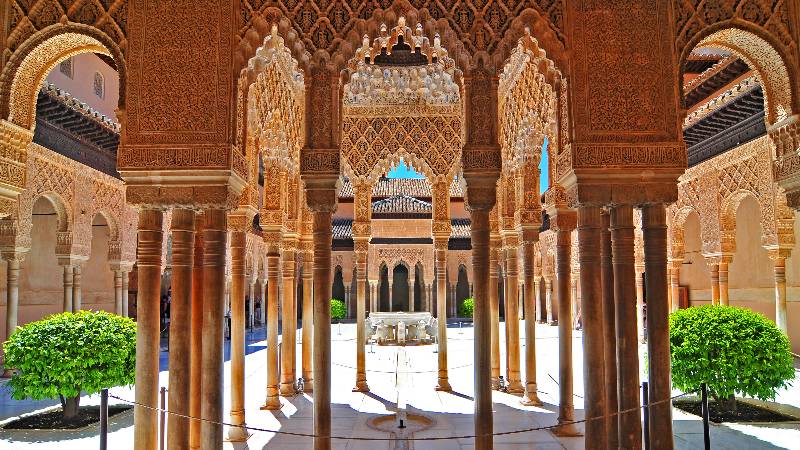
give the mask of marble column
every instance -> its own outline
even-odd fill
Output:
[[[388,284],[388,307],[390,312],[395,310],[394,309],[393,300],[394,299],[393,290],[393,281],[390,279],[387,284]]]
[[[73,266],[72,303],[72,312],[76,313],[82,309],[82,267],[80,263]]]
[[[578,210],[578,254],[579,258],[583,333],[583,371],[585,396],[584,400],[585,416],[585,449],[604,449],[609,448],[607,440],[609,422],[607,414],[608,410],[606,390],[608,384],[605,380],[604,327],[601,248],[601,229],[602,225],[601,212],[599,206],[581,206]]]
[[[434,252],[436,272],[437,300],[437,309],[438,331],[437,337],[438,349],[438,373],[436,390],[447,392],[453,391],[449,382],[448,369],[447,340],[447,283],[446,278],[448,243],[448,239],[442,237],[434,240]],[[473,246],[473,262],[475,258],[475,251]]]
[[[433,287],[432,283],[427,283],[426,286],[426,299],[427,311],[431,313],[433,315],[435,312],[433,306]]]
[[[556,312],[553,308],[553,285],[552,278],[545,278],[545,293],[546,313],[545,318],[547,323],[551,325],[555,325],[557,321],[557,317]]]
[[[776,314],[776,325],[784,334],[788,335],[787,310],[785,261],[788,256],[788,251],[783,254],[779,251],[771,253],[770,257],[774,264],[773,269],[775,288]]]
[[[138,280],[137,313],[136,364],[135,400],[139,406],[134,407],[134,447],[139,450],[156,450],[158,446],[158,414],[155,408],[159,408],[159,363],[160,313],[161,268],[162,260],[161,256],[163,233],[162,229],[163,214],[162,210],[142,209],[139,212],[137,244],[137,275]],[[71,267],[65,265],[65,283],[68,275],[72,273]],[[65,287],[65,295],[68,290],[71,298],[72,290]]]
[[[572,316],[571,285],[571,233],[576,227],[577,216],[574,211],[564,210],[559,210],[551,215],[551,228],[556,232],[556,280],[558,284],[558,296],[557,300],[559,336],[559,404],[558,427],[553,431],[558,436],[576,436],[581,434],[573,423],[575,419],[574,411],[572,350],[572,327],[571,320]]]
[[[719,267],[718,258],[710,258],[709,260],[711,279],[711,303],[714,305],[720,305],[720,298]]]
[[[501,386],[499,379],[501,374],[500,367],[500,351],[499,328],[499,298],[498,291],[499,287],[498,280],[498,263],[497,259],[498,249],[500,245],[499,239],[490,239],[490,246],[489,275],[489,290],[488,294],[490,319],[491,341],[491,381],[492,389],[497,389]]]
[[[725,254],[720,260],[718,272],[719,280],[719,304],[727,306],[729,305],[728,270],[732,257]]]
[[[63,291],[62,312],[73,312],[73,287],[74,277],[73,266],[70,264],[65,264],[60,261],[59,264],[63,265]]]
[[[264,405],[260,408],[263,410],[278,410],[281,406],[279,398],[278,341],[278,317],[279,313],[278,300],[278,288],[280,268],[279,267],[279,255],[276,242],[266,244],[270,245],[267,254],[267,277],[268,281],[267,288],[267,380],[266,399]]]
[[[129,281],[130,271],[125,269],[122,273],[122,315],[125,317],[130,317],[129,308]]]
[[[479,200],[488,196],[475,195],[473,188],[468,185],[470,202],[472,258],[475,291],[474,299],[474,423],[476,437],[475,448],[481,450],[487,450],[492,448],[493,417],[492,412],[491,371],[491,324],[489,294],[490,231],[489,222],[489,212],[494,202],[494,184],[492,184],[490,194],[491,204],[476,204],[475,197]]]
[[[408,281],[408,312],[414,312],[415,308],[414,302],[415,300],[414,296],[415,284],[415,276],[409,276]],[[412,268],[408,271],[411,272]]]
[[[507,355],[507,392],[516,395],[522,394],[524,389],[521,383],[520,366],[519,305],[518,260],[519,239],[515,231],[514,236],[503,236],[507,269],[506,273],[507,295],[506,303]]]
[[[620,409],[618,429],[618,447],[634,450],[641,449],[642,433],[640,406],[638,343],[636,325],[635,277],[634,232],[632,207],[628,205],[611,206],[610,223],[612,246],[612,258],[614,277],[614,289],[616,320],[618,403]]]
[[[206,420],[201,424],[201,450],[221,449],[223,438],[223,426],[215,424],[223,421],[224,372],[223,347],[224,341],[223,324],[225,312],[225,274],[227,235],[227,214],[225,210],[213,208],[205,211],[205,227],[203,233],[204,248],[203,263],[203,321],[202,358],[201,376],[203,388],[201,392],[201,417]]]
[[[449,316],[452,317],[458,317],[458,314],[457,303],[458,305],[457,296],[456,284],[451,284],[450,289],[450,296],[449,311],[450,309]]]
[[[660,204],[642,206],[642,226],[644,241],[644,258],[646,274],[647,312],[649,400],[652,404],[649,409],[650,415],[649,428],[650,448],[669,450],[674,449],[672,422],[670,359],[669,328],[668,317],[670,309],[666,293],[668,288],[667,273],[667,230],[665,206]]]
[[[640,268],[637,267],[635,271],[636,295],[636,308],[637,330],[637,335],[640,343],[645,343],[644,310],[644,267]]]
[[[25,252],[3,252],[2,259],[6,261],[7,268],[6,281],[6,331],[2,341],[6,342],[16,329],[18,321],[19,293],[19,276],[20,266],[25,256]],[[7,378],[13,376],[13,370],[5,368],[2,377]],[[2,352],[2,347],[0,344],[0,352]]]
[[[613,449],[618,448],[619,436],[618,426],[619,420],[619,411],[617,387],[617,352],[616,329],[616,314],[614,290],[614,270],[612,262],[612,248],[610,226],[610,214],[605,209],[601,214],[600,245],[601,287],[602,314],[604,349],[603,348],[606,399],[605,403],[606,409],[605,413],[608,418],[606,430],[608,448]]]
[[[525,335],[526,346],[525,351],[525,367],[526,371],[525,388],[525,394],[521,404],[528,406],[539,406],[543,404],[538,396],[536,361],[536,339],[535,335],[536,322],[534,302],[536,290],[538,286],[535,275],[535,244],[538,239],[538,229],[523,229],[522,234],[524,295],[523,296],[524,305]]]
[[[313,417],[313,433],[319,437],[314,437],[314,448],[318,450],[329,450],[331,446],[330,438],[331,432],[331,324],[330,303],[332,288],[331,253],[332,225],[332,215],[335,208],[335,191],[331,190],[329,203],[312,205],[309,201],[313,213],[314,255],[314,329],[313,376],[314,380]]]
[[[124,272],[119,269],[113,269],[114,277],[114,288],[115,310],[114,309],[115,314],[122,316],[123,314],[123,295],[122,291],[123,287],[122,279]]]
[[[174,209],[171,216],[172,250],[172,275],[171,279],[172,295],[170,308],[169,355],[169,383],[168,410],[177,414],[169,414],[167,426],[167,448],[180,450],[189,448],[189,422],[184,416],[190,414],[191,374],[191,302],[192,272],[194,253],[195,211],[186,209]]]
[[[312,261],[313,255],[310,251],[304,254],[302,275],[303,291],[302,330],[302,372],[304,380],[304,392],[311,393],[313,390],[312,356],[313,348],[313,303],[312,299],[313,291]]]
[[[266,295],[267,289],[267,284],[266,275],[263,275],[261,279],[260,289],[261,301],[261,306],[259,314],[259,322],[260,326],[266,326],[267,293]]]
[[[245,425],[245,358],[246,352],[245,329],[250,317],[246,322],[245,299],[245,285],[250,284],[250,304],[253,304],[253,284],[247,283],[246,270],[246,261],[247,233],[243,230],[233,230],[230,235],[231,241],[230,247],[231,255],[231,325],[230,340],[231,400],[230,422],[235,425]],[[249,435],[246,429],[234,426],[229,428],[228,436],[231,441],[238,442],[245,441]]]
[[[579,329],[582,319],[582,313],[581,306],[579,302],[578,280],[580,276],[580,272],[572,272],[571,279],[571,287],[572,309],[571,324],[575,330]]]
[[[292,329],[294,311],[295,291],[295,252],[294,248],[291,247],[282,249],[282,283],[281,295],[282,341],[281,352],[280,395],[285,396],[292,396],[296,394],[295,387],[295,362],[293,358],[293,349],[295,345],[294,333]]]
[[[257,277],[254,275],[251,279],[249,284],[248,295],[249,296],[248,311],[246,312],[247,320],[247,325],[252,329],[255,325],[255,289],[257,281]]]
[[[192,271],[191,313],[190,374],[191,381],[190,394],[190,416],[195,417],[201,417],[202,369],[203,308],[203,273],[204,247],[202,234],[204,229],[204,215],[199,215],[196,220],[194,243],[194,255]],[[190,423],[190,432],[189,443],[190,449],[195,450],[200,448],[201,432],[201,421],[193,419]]]
[[[677,311],[680,306],[680,272],[682,264],[682,260],[670,260],[671,269],[669,274],[670,278],[671,302],[671,311]]]
[[[368,286],[367,271],[368,239],[362,239],[357,240],[357,245],[360,249],[355,252],[356,276],[357,287],[356,290],[356,333],[356,347],[357,352],[356,357],[356,378],[353,392],[369,392],[366,375],[365,360],[366,336],[365,324],[366,318],[366,293]]]

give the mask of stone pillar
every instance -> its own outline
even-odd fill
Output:
[[[523,298],[524,302],[525,338],[526,342],[525,353],[525,366],[526,370],[525,393],[522,404],[528,406],[539,406],[543,404],[538,397],[537,373],[536,368],[536,344],[535,331],[536,323],[534,301],[538,287],[535,274],[535,244],[538,239],[538,228],[523,229],[522,233],[524,294]]]
[[[559,407],[558,426],[553,433],[560,436],[576,436],[580,434],[574,424],[573,374],[572,357],[572,327],[571,320],[572,316],[571,285],[571,233],[576,227],[577,217],[575,212],[557,207],[547,209],[551,219],[551,228],[556,232],[556,278],[558,285],[558,296],[557,300],[558,312],[559,342]]]
[[[506,304],[507,360],[507,388],[509,393],[517,395],[523,393],[524,389],[521,383],[520,366],[519,305],[518,256],[519,239],[516,232],[512,235],[503,235],[503,246],[505,250],[506,265],[507,269],[506,276],[507,295]]]
[[[644,310],[644,267],[641,268],[637,267],[635,272],[636,292],[636,307],[637,329],[637,335],[640,343],[645,343]]]
[[[490,320],[491,340],[491,381],[492,389],[498,389],[500,386],[500,352],[499,329],[499,298],[498,291],[499,287],[498,278],[498,254],[500,243],[499,238],[490,240],[489,280],[488,295]]]
[[[72,302],[72,312],[76,313],[82,309],[82,268],[81,264],[74,264],[73,269]]]
[[[556,325],[557,317],[553,308],[552,302],[553,296],[553,285],[552,278],[547,277],[549,278],[545,278],[545,293],[546,313],[545,318],[547,323],[551,325]]]
[[[295,271],[295,250],[290,244],[282,249],[282,278],[281,301],[282,334],[280,388],[280,394],[283,396],[291,396],[295,395],[295,362],[293,358],[295,342],[293,329],[293,316],[295,313],[294,305],[295,297],[295,283],[294,279]]]
[[[223,421],[224,372],[223,347],[224,340],[223,325],[225,310],[225,274],[227,235],[227,212],[217,208],[205,210],[206,219],[203,234],[204,247],[203,272],[203,289],[204,299],[201,380],[203,387],[201,394],[201,417],[206,420],[201,424],[201,450],[219,449],[222,445],[223,437],[223,426],[215,424]]]
[[[313,257],[313,252],[306,252],[303,256],[303,268],[302,272],[303,294],[302,325],[302,370],[304,381],[304,392],[313,392],[312,356],[313,348],[313,303],[312,299],[313,291],[312,261]]]
[[[2,254],[2,258],[6,261],[7,267],[6,284],[6,331],[2,341],[6,342],[16,329],[18,321],[19,291],[19,276],[20,266],[25,256],[25,252],[10,252]],[[3,372],[3,377],[6,378],[13,376],[13,370],[6,368]],[[0,352],[2,352],[2,346],[0,346]]]
[[[578,210],[578,252],[580,267],[580,276],[583,334],[583,367],[585,394],[584,404],[585,410],[585,445],[587,449],[603,449],[610,448],[607,441],[609,420],[606,390],[609,382],[605,381],[604,327],[601,248],[601,231],[602,223],[600,207],[595,206],[581,206]]]
[[[169,355],[169,383],[168,410],[177,414],[169,414],[167,428],[167,447],[171,449],[189,449],[189,420],[179,415],[190,415],[191,373],[191,302],[192,272],[194,253],[195,211],[185,209],[174,209],[171,216],[172,250],[172,274],[171,278],[172,296],[170,308]]]
[[[449,382],[448,369],[447,342],[447,283],[446,279],[447,263],[448,239],[434,237],[434,252],[436,272],[437,300],[437,309],[438,331],[437,337],[438,349],[438,376],[436,390],[447,392],[453,391]],[[473,246],[473,262],[475,259],[475,252]]]
[[[233,229],[230,234],[231,242],[231,324],[230,339],[231,401],[230,422],[234,425],[245,425],[245,357],[246,353],[245,328],[250,319],[245,310],[245,285],[250,284],[250,305],[253,305],[253,283],[248,283],[246,275],[246,260],[247,234],[245,230],[239,229]],[[246,429],[234,426],[228,429],[228,437],[231,441],[238,442],[246,441],[249,435]]]
[[[581,322],[581,317],[582,313],[581,308],[579,303],[578,284],[578,280],[580,276],[580,272],[575,272],[573,271],[571,275],[571,289],[572,309],[571,324],[575,330],[579,329]]]
[[[134,410],[134,447],[143,450],[156,450],[158,446],[158,414],[155,408],[159,408],[159,384],[158,380],[160,345],[160,314],[161,267],[162,261],[161,255],[163,233],[162,229],[163,211],[151,209],[143,209],[139,211],[137,249],[137,267],[138,273],[136,361],[136,382],[135,399],[138,405]],[[72,273],[71,267],[65,265],[65,285],[68,274]],[[68,290],[71,298],[72,290],[65,287],[65,295]]]
[[[411,272],[414,269],[409,269],[408,288],[408,301],[409,309],[408,307],[409,312],[414,312],[415,308],[414,307],[415,295],[414,297],[415,291],[415,276],[412,275]]]
[[[266,324],[267,295],[267,282],[265,274],[261,280],[261,307],[259,315],[259,322],[260,326],[265,326]]]
[[[782,332],[788,336],[786,285],[785,261],[790,255],[790,249],[781,248],[779,249],[769,249],[770,257],[774,264],[773,268],[775,287],[776,316],[776,325]]]
[[[531,314],[534,316],[534,320],[538,323],[542,323],[541,316],[541,304],[542,300],[541,295],[541,278],[539,274],[536,274],[534,281],[534,303],[533,310],[531,310]]]
[[[122,307],[123,305],[122,315],[125,317],[130,317],[129,308],[129,281],[130,271],[125,269],[122,273]]]
[[[351,288],[350,283],[344,281],[344,300],[346,311],[344,316],[350,318],[352,314],[351,295]]]
[[[279,397],[278,342],[278,317],[279,313],[278,302],[279,264],[279,255],[277,247],[277,241],[272,239],[276,236],[270,236],[269,239],[273,241],[268,249],[267,258],[267,306],[268,310],[267,317],[267,388],[265,404],[260,409],[265,410],[277,410],[281,408]],[[265,242],[268,237],[265,233]]]
[[[714,305],[720,305],[720,290],[719,267],[718,258],[714,257],[708,259],[710,267],[711,279],[711,303]]]
[[[63,266],[63,293],[62,312],[72,312],[73,308],[73,283],[74,277],[73,266],[68,263],[66,264],[59,260],[59,264]]]
[[[250,328],[254,328],[255,324],[255,289],[257,281],[257,277],[254,275],[250,280],[248,293],[249,297],[248,311],[246,312],[247,318],[247,323]]]
[[[357,287],[356,290],[356,323],[357,327],[356,332],[356,345],[357,349],[356,362],[356,378],[353,392],[369,392],[366,375],[365,362],[366,332],[365,328],[366,310],[366,293],[368,280],[367,277],[367,262],[369,243],[368,238],[364,239],[357,239],[354,245],[358,248],[355,252],[356,276]]]
[[[638,346],[636,324],[634,230],[632,212],[632,207],[628,205],[618,205],[611,208],[610,217],[616,322],[618,398],[618,404],[621,412],[619,416],[619,447],[634,450],[641,449],[642,435],[640,405]]]
[[[617,352],[616,329],[616,313],[614,291],[614,270],[612,262],[612,248],[610,226],[610,215],[608,211],[602,211],[601,215],[600,246],[602,317],[603,328],[605,389],[606,399],[605,403],[606,409],[605,413],[608,418],[606,431],[608,448],[614,449],[618,448],[619,436],[618,426],[619,420],[619,411],[617,387]]]
[[[670,363],[669,330],[668,317],[670,308],[667,298],[667,231],[665,207],[661,203],[642,206],[642,227],[644,239],[644,260],[646,273],[647,309],[649,400],[652,404],[649,409],[650,413],[649,430],[650,444],[649,448],[671,450],[674,446],[673,440],[672,419]]]
[[[729,264],[732,260],[732,256],[726,255],[720,259],[718,272],[719,274],[719,303],[726,306],[729,305],[728,273]]]
[[[114,277],[114,282],[115,314],[122,316],[124,314],[123,309],[123,285],[122,280],[124,272],[119,269],[113,269]]]
[[[671,269],[669,274],[670,278],[671,302],[671,310],[674,311],[678,310],[680,306],[680,272],[682,264],[682,259],[674,259],[670,261]]]
[[[204,229],[205,216],[199,215],[196,221],[196,230],[194,240],[194,255],[192,271],[191,325],[190,372],[191,383],[190,392],[190,416],[195,417],[201,417],[202,369],[203,310],[203,273],[204,247],[202,234]],[[190,449],[195,450],[200,448],[202,420],[191,420],[190,425],[190,436],[189,441]]]
[[[450,292],[449,298],[451,299],[449,303],[449,317],[458,317],[457,302],[457,295],[456,284],[451,284],[449,288]]]
[[[433,315],[435,312],[433,306],[433,287],[432,283],[427,283],[426,286],[426,299],[427,311],[431,313]]]

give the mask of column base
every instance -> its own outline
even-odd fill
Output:
[[[231,426],[228,431],[228,436],[227,441],[232,442],[243,442],[247,440],[251,435],[246,428],[241,427],[237,426]],[[231,422],[242,426],[246,425],[244,421],[244,411],[231,411]]]
[[[492,377],[491,380],[491,389],[494,390],[498,390],[500,387],[500,382],[499,377]]]
[[[553,320],[549,322],[548,321],[548,325],[553,326],[558,326],[558,322],[557,320]]]
[[[356,392],[365,393],[370,392],[370,389],[366,381],[357,381],[355,387],[352,388],[352,392]]]
[[[435,386],[435,391],[444,392],[452,392],[452,388],[447,378],[439,378],[438,381],[436,388]]]
[[[296,395],[296,391],[295,387],[293,383],[285,382],[284,382],[280,384],[280,395],[286,397],[292,397]]]
[[[268,396],[265,402],[265,404],[260,407],[260,410],[280,410],[281,406],[280,399],[276,396]]]
[[[313,391],[313,380],[309,379],[305,379],[304,382],[303,389],[303,393],[312,393]]]
[[[575,424],[571,421],[567,421],[563,423],[559,420],[559,424],[556,428],[552,429],[553,434],[560,437],[578,437],[583,436],[583,433],[579,431]]]
[[[536,391],[535,387],[525,393],[524,398],[519,402],[524,406],[542,406],[543,402],[538,398]]]
[[[514,395],[520,395],[524,394],[525,390],[524,388],[519,380],[510,380],[507,389],[507,393]]]

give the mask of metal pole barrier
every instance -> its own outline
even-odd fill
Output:
[[[704,382],[701,386],[701,394],[702,416],[703,422],[704,444],[704,450],[710,450],[710,441],[709,418],[708,391],[707,386]]]
[[[649,413],[649,399],[648,382],[644,381],[642,384],[642,393],[643,415],[644,450],[650,450],[650,435],[649,424],[650,420]]]
[[[166,409],[166,387],[160,387],[160,409],[161,407],[160,416],[160,425],[159,446],[160,450],[164,450],[165,446],[165,431]]]
[[[100,416],[100,450],[107,450],[108,418],[108,389],[101,389]]]

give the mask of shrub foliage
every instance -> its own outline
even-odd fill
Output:
[[[673,385],[686,392],[699,390],[702,383],[706,383],[711,395],[717,399],[730,399],[736,394],[767,400],[774,398],[777,390],[788,386],[794,374],[789,342],[786,336],[765,316],[743,308],[706,305],[676,311],[669,316],[670,339]]]
[[[343,301],[336,299],[332,299],[330,307],[331,307],[331,319],[341,319],[345,318],[346,314],[346,307]]]
[[[473,317],[474,303],[473,298],[466,298],[459,307],[459,311],[458,312],[460,317],[470,318]]]
[[[8,383],[13,397],[19,400],[29,398],[37,400],[55,398],[60,398],[64,407],[64,418],[68,419],[76,414],[81,392],[93,394],[110,387],[133,384],[135,380],[136,324],[130,319],[105,312],[80,311],[76,313],[67,312],[50,316],[42,320],[30,323],[17,329],[4,344],[5,366],[15,369],[16,373]]]

